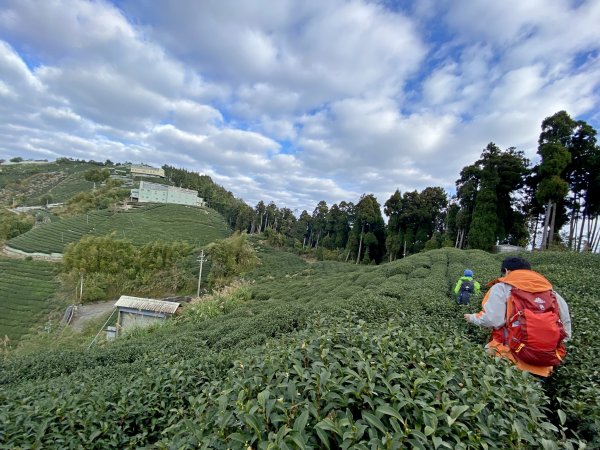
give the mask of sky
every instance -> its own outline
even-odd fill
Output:
[[[205,174],[253,207],[260,200],[298,211],[312,211],[318,202],[358,201],[362,194],[374,194],[382,205],[397,188],[403,193],[440,185],[451,195],[462,168],[476,161],[489,141],[503,149],[514,146],[535,162],[541,120],[562,109],[600,130],[600,1],[534,0],[417,0],[411,1],[277,0],[176,0],[94,1],[72,0],[0,0],[0,158],[53,159],[63,156],[88,160],[172,165]]]

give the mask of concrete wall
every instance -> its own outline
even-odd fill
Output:
[[[156,188],[150,188],[146,187],[145,183],[140,183],[140,188],[131,190],[131,196],[138,199],[139,202],[165,203],[186,205],[193,206],[200,206],[202,203],[202,199],[199,199],[195,191],[190,192],[167,186]]]

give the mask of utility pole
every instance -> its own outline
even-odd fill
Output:
[[[80,269],[80,288],[79,299],[80,303],[82,303],[83,291],[83,276],[84,272],[83,269]]]
[[[197,260],[200,264],[199,270],[199,274],[197,292],[197,297],[200,297],[200,289],[202,274],[203,263],[205,260],[204,250],[202,250],[200,255],[197,259]]]

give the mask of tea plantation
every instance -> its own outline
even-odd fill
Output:
[[[55,305],[51,302],[58,285],[54,280],[57,273],[56,266],[50,263],[34,261],[25,261],[0,258],[0,339],[9,338],[11,346],[15,344],[36,325],[39,324],[40,319],[53,309]]]
[[[114,232],[118,238],[125,238],[139,245],[158,239],[169,240],[184,240],[200,246],[225,237],[229,234],[228,228],[222,216],[212,210],[176,205],[153,204],[126,211],[117,211],[101,210],[68,218],[35,228],[7,242],[10,247],[30,253],[36,252],[47,253],[61,253],[66,245],[80,239],[85,235],[106,235]]]
[[[203,304],[190,305],[180,318],[146,334],[139,333],[87,350],[54,350],[10,357],[0,363],[0,445],[6,448],[262,448],[384,448],[511,449],[595,448],[599,447],[600,393],[598,326],[600,261],[597,256],[557,253],[531,254],[532,265],[546,275],[569,302],[573,317],[574,339],[569,345],[569,359],[546,384],[504,362],[488,357],[482,348],[488,333],[465,324],[462,313],[477,310],[477,303],[466,309],[454,304],[450,290],[465,267],[472,268],[482,282],[497,277],[501,257],[478,251],[436,250],[377,267],[329,262],[309,264],[290,254],[258,244],[263,265],[247,276],[252,298],[235,304],[224,300],[213,317],[192,313]]]
[[[50,162],[48,163],[3,165],[0,174],[0,204],[11,204],[13,198],[20,198],[23,206],[35,206],[43,204],[42,197],[49,193],[52,197],[51,202],[65,202],[76,193],[92,189],[94,183],[84,180],[84,172],[98,166],[83,162],[76,162],[62,163]]]

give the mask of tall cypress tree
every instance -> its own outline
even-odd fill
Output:
[[[386,228],[386,248],[390,262],[397,259],[403,244],[400,240],[400,231],[401,225],[400,218],[402,203],[402,199],[400,191],[397,189],[387,201],[384,205],[384,212],[388,218],[388,224]]]
[[[495,244],[496,240],[497,206],[497,197],[496,190],[499,182],[499,178],[497,172],[494,168],[490,168],[481,183],[481,187],[477,195],[477,199],[474,210],[468,238],[469,247],[490,251]]]
[[[565,206],[564,200],[569,190],[569,185],[563,175],[571,160],[571,155],[567,147],[571,145],[571,136],[576,124],[564,110],[546,118],[542,123],[542,129],[538,141],[538,153],[541,157],[541,161],[537,169],[539,183],[536,190],[536,196],[539,202],[546,205],[541,248],[546,249],[553,240],[554,233],[557,229],[556,217],[561,216]]]

